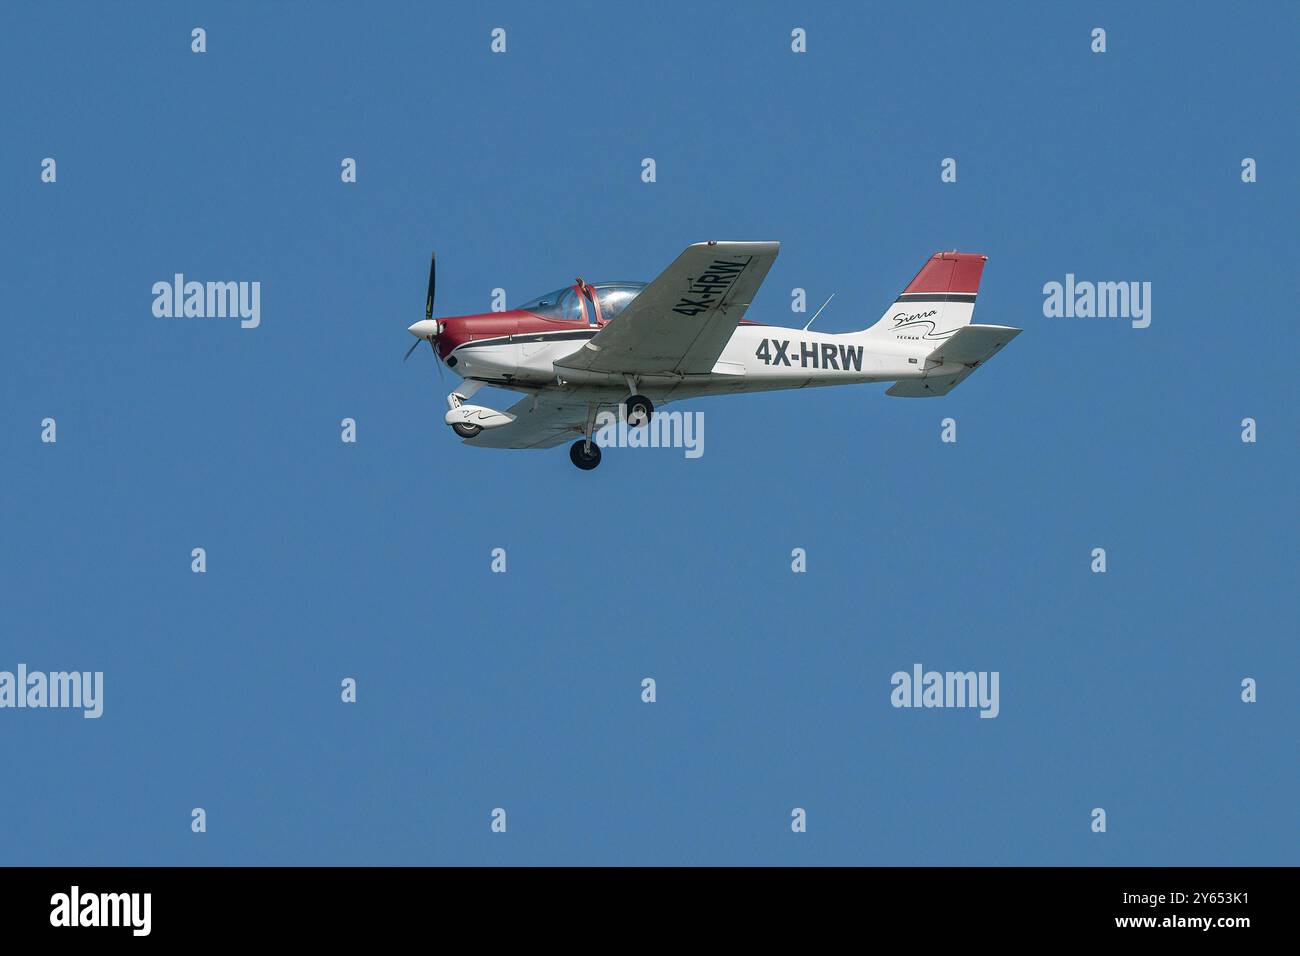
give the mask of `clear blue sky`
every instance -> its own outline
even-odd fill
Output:
[[[104,670],[105,714],[0,710],[0,863],[41,864],[722,864],[1293,864],[1297,863],[1296,436],[1297,10],[1292,4],[1248,4],[1204,14],[1177,4],[988,5],[594,4],[187,4],[7,5],[0,34],[5,341],[0,353],[3,603],[0,668]],[[578,473],[564,453],[472,450],[441,424],[446,391],[425,349],[400,363],[422,309],[429,251],[440,251],[439,313],[485,312],[497,286],[516,304],[575,277],[650,279],[692,240],[779,239],[784,247],[749,317],[791,325],[790,289],[837,296],[817,327],[840,332],[871,324],[931,252],[954,248],[989,255],[975,320],[1026,329],[1008,349],[943,400],[890,400],[880,385],[704,400],[706,454],[610,449],[596,473]],[[1001,672],[1001,713],[894,710],[889,676],[913,665]],[[261,281],[261,326],[152,316],[151,285],[179,271],[192,279]],[[1044,317],[1042,286],[1065,278],[1152,282],[1152,324]],[[1092,548],[1108,549],[1108,574],[1089,573]],[[488,832],[493,807],[507,808],[509,833]],[[809,572],[790,573],[791,548],[807,548]],[[343,677],[358,679],[358,704],[338,700]],[[1239,701],[1241,678],[1258,680],[1258,704]],[[191,548],[207,548],[208,573],[190,573]],[[958,420],[958,443],[939,442],[941,418]],[[192,27],[207,28],[208,53],[190,53]],[[790,833],[791,808],[808,810],[808,833]],[[958,183],[940,183],[942,158],[958,159]],[[208,833],[190,833],[191,808],[207,809]],[[1090,833],[1091,808],[1107,809],[1108,833]],[[358,443],[340,443],[341,418],[358,421]],[[1108,53],[1089,52],[1094,26],[1108,30]],[[339,182],[345,156],[358,159],[359,182]],[[1259,182],[1241,183],[1241,158],[1256,158]],[[58,444],[40,443],[44,417],[57,418]],[[507,29],[507,54],[488,52],[495,26]],[[508,549],[508,573],[489,573],[495,547]],[[808,53],[790,52],[792,28],[808,30]],[[1245,416],[1258,420],[1259,442],[1240,442]],[[39,182],[45,156],[57,159],[57,183]],[[645,676],[658,680],[658,702],[640,702]],[[656,158],[658,182],[640,182],[645,156]]]

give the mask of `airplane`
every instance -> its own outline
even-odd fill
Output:
[[[743,318],[779,251],[778,242],[709,241],[692,244],[652,282],[587,282],[582,279],[508,311],[434,319],[436,255],[431,259],[425,317],[407,328],[416,339],[406,357],[427,340],[438,360],[465,380],[448,396],[445,422],[468,445],[495,448],[549,448],[581,435],[570,446],[570,460],[581,470],[595,469],[602,451],[592,437],[599,409],[620,409],[630,428],[648,425],[658,405],[700,396],[873,382],[893,382],[885,394],[897,397],[944,396],[1021,332],[1015,327],[970,324],[986,256],[953,251],[934,253],[876,323],[859,332],[831,334],[757,323]],[[522,393],[526,396],[505,411],[467,403],[486,384]]]

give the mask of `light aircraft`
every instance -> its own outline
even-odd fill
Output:
[[[469,445],[496,448],[549,448],[581,435],[570,447],[571,461],[582,470],[598,466],[602,452],[592,437],[599,409],[621,407],[629,427],[648,425],[656,405],[700,396],[871,382],[893,382],[885,394],[898,397],[944,396],[1020,332],[1019,328],[970,324],[986,256],[955,252],[934,253],[876,324],[856,333],[832,334],[769,325],[742,318],[779,252],[778,242],[712,241],[692,244],[653,282],[587,282],[582,279],[510,311],[434,319],[436,257],[431,261],[425,317],[407,328],[417,339],[406,357],[423,341],[429,342],[436,358],[465,379],[449,396],[445,422]],[[525,397],[503,412],[467,402],[486,384],[523,393]]]

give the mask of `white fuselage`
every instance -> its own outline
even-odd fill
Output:
[[[637,375],[637,390],[659,403],[698,396],[920,378],[927,370],[925,357],[938,343],[919,339],[914,343],[897,336],[879,336],[867,332],[832,334],[773,326],[746,324],[737,326],[710,374]],[[574,370],[555,365],[584,346],[586,340],[570,332],[532,333],[466,343],[455,350],[456,370],[461,376],[528,393],[552,389],[608,392],[611,403],[629,391],[625,375]]]

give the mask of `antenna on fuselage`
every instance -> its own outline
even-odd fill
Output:
[[[813,315],[808,322],[803,328],[804,331],[808,330],[816,319],[834,297],[836,293],[833,292],[831,295]]]

